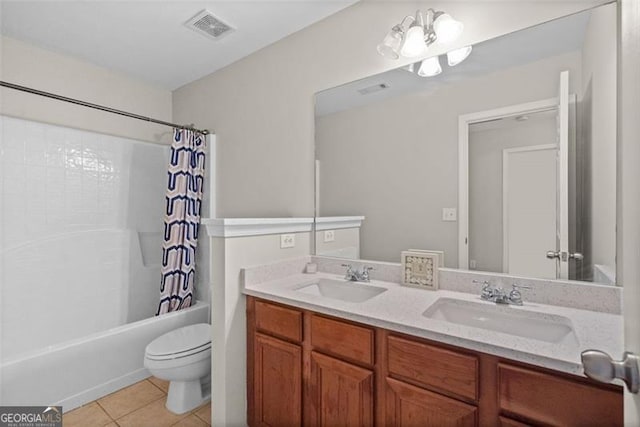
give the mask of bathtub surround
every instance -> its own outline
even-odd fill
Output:
[[[1,307],[2,341],[0,348],[0,360],[7,361],[41,349],[153,316],[157,308],[161,256],[163,199],[168,151],[165,146],[2,116],[3,129],[0,144],[2,155],[0,170],[3,184],[0,190],[3,228],[0,243],[0,254],[3,262]]]
[[[161,289],[160,303],[156,315],[189,307],[194,297],[194,277],[196,273],[196,254],[203,194],[206,140],[204,134],[187,129],[175,129],[168,169],[168,186],[166,196],[166,208],[164,222],[164,236],[162,248]]]

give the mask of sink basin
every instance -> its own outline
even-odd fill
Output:
[[[578,341],[572,326],[571,320],[563,316],[535,312],[512,307],[487,304],[449,298],[440,298],[424,312],[423,316],[428,318],[512,335],[552,343],[572,343],[577,345]]]
[[[329,298],[346,302],[354,302],[358,303],[366,301],[386,291],[386,288],[366,284],[328,279],[320,279],[316,282],[297,287],[296,291],[303,293]]]

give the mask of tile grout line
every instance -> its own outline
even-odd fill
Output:
[[[163,394],[163,396],[148,403],[140,407],[130,411],[117,418],[117,419],[110,415],[105,408],[103,408],[100,404],[99,400],[94,400],[106,414],[115,422],[119,425],[120,424],[116,421],[140,409],[147,406],[147,405],[156,401],[162,398],[166,398],[166,394],[161,388],[160,390]],[[123,388],[100,398],[103,399],[109,396],[117,394],[128,388],[146,381],[147,382],[151,383],[154,387],[160,389],[150,381],[149,382],[147,378],[131,385]]]
[[[206,404],[201,406],[201,407],[194,409],[192,412],[196,417],[197,418],[204,422],[208,425],[211,426],[211,423],[199,416],[197,413],[198,412],[202,409],[202,407],[210,404],[210,402]],[[211,407],[210,410],[211,412]]]
[[[206,425],[211,426],[211,424],[206,420],[200,417],[197,413],[193,413],[197,419],[198,419],[204,422]]]
[[[166,396],[168,393],[159,386],[157,385],[152,381],[148,378],[152,378],[150,377],[149,377],[144,380],[150,383],[155,387],[158,389]]]
[[[102,406],[98,400],[93,401],[97,404],[97,405],[109,418],[112,422],[116,422],[116,420],[108,413],[104,407],[102,407]],[[109,423],[105,424],[106,425]]]
[[[161,400],[166,400],[166,395],[165,395],[146,404],[141,407],[122,416],[115,420],[114,420],[119,427],[121,425],[118,421],[136,412]],[[178,422],[182,420],[184,418],[189,415],[188,413],[183,417],[178,421]]]

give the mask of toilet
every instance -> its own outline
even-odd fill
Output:
[[[144,367],[148,369],[152,375],[158,378],[170,381],[169,389],[165,408],[176,414],[181,414],[191,410],[210,400],[211,344],[211,324],[201,323],[182,327],[160,336],[146,346],[144,360]]]

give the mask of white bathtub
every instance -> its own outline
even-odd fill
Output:
[[[143,366],[144,351],[147,344],[161,334],[185,325],[209,322],[209,305],[199,300],[195,305],[187,309],[139,321],[35,351],[26,355],[2,362],[0,366],[0,406],[15,405],[62,405],[65,412],[148,377],[149,373]],[[24,334],[31,333],[25,329]]]

